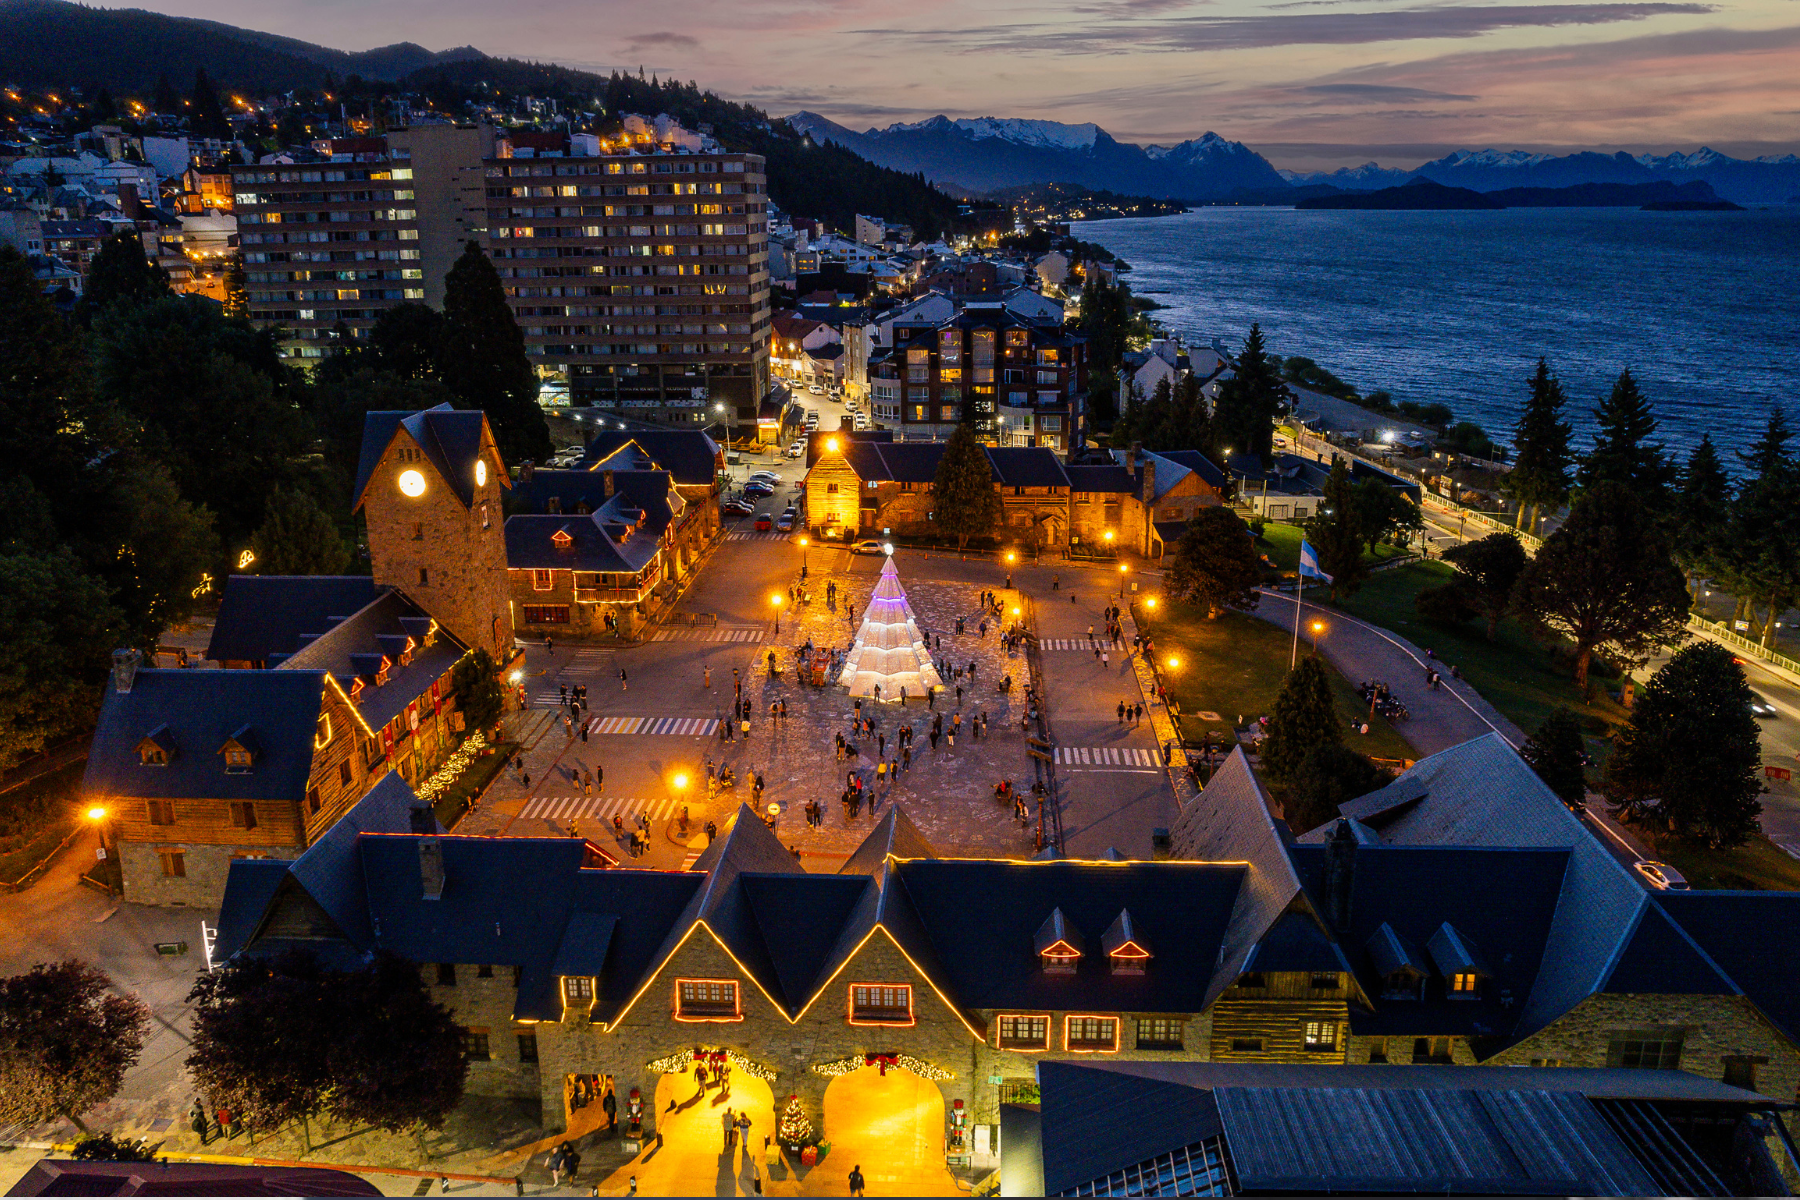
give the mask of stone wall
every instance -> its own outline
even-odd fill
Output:
[[[260,844],[240,846],[170,841],[118,842],[115,852],[120,858],[124,894],[122,899],[135,904],[190,906],[210,909],[220,904],[230,864],[234,857],[259,857],[289,861],[302,853],[305,847],[291,844]],[[159,851],[166,848],[183,851],[184,877],[165,876]]]
[[[482,977],[480,964],[455,964],[455,984],[439,984],[437,964],[423,964],[419,971],[434,1000],[450,1008],[459,1024],[474,1030],[485,1030],[488,1036],[489,1059],[471,1058],[464,1090],[471,1095],[537,1099],[541,1093],[539,1064],[522,1059],[519,1034],[536,1034],[538,1026],[513,1021],[517,995],[514,968],[506,965],[490,965],[491,976]],[[548,1121],[555,1113],[547,1108],[543,1118]]]

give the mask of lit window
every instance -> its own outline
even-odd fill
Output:
[[[1450,980],[1450,991],[1454,994],[1473,995],[1477,989],[1477,976],[1473,973],[1462,972],[1451,975]]]
[[[1065,1049],[1072,1051],[1109,1052],[1118,1050],[1118,1019],[1114,1017],[1086,1016],[1068,1016],[1065,1022]]]
[[[856,984],[851,987],[851,1020],[885,1024],[912,1023],[911,988],[907,985]]]
[[[1338,1027],[1336,1022],[1316,1022],[1310,1021],[1305,1023],[1304,1032],[1304,1049],[1311,1052],[1326,1052],[1335,1050],[1337,1046]]]
[[[1178,1018],[1138,1018],[1136,1022],[1136,1045],[1139,1050],[1179,1050],[1183,1048],[1185,1022]]]
[[[710,980],[684,979],[677,982],[677,1017],[692,1020],[741,1020],[738,983],[732,980]]]
[[[569,976],[563,979],[563,991],[566,1005],[575,1006],[590,1005],[594,997],[594,981],[592,977]]]
[[[533,569],[532,576],[533,589],[537,591],[548,591],[553,589],[554,575],[553,570],[541,569]]]
[[[321,711],[317,721],[315,736],[315,748],[322,748],[330,743],[333,732],[329,714]]]
[[[999,1046],[1003,1049],[1034,1050],[1048,1049],[1049,1016],[1024,1016],[1004,1015],[999,1018]]]

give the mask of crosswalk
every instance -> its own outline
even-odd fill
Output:
[[[736,531],[726,534],[727,540],[739,541],[748,540],[789,540],[791,536],[789,532],[772,531],[766,532]]]
[[[733,642],[761,642],[764,638],[764,630],[758,628],[709,627],[695,628],[661,629],[650,637],[651,642],[686,641]]]
[[[1155,751],[1139,748],[1084,747],[1058,747],[1055,751],[1055,764],[1064,766],[1122,770],[1148,768],[1156,768],[1160,765]]]
[[[1077,651],[1091,653],[1092,647],[1097,644],[1102,650],[1117,651],[1122,644],[1112,639],[1100,638],[1094,644],[1084,637],[1080,638],[1044,638],[1039,640],[1039,648],[1049,651]]]
[[[690,736],[707,736],[716,732],[719,722],[717,718],[655,717],[592,717],[588,722],[589,735]]]
[[[520,817],[565,820],[620,817],[633,818],[640,814],[648,814],[651,820],[673,819],[686,801],[672,798],[600,797],[594,796],[540,796],[530,799],[520,812]]]

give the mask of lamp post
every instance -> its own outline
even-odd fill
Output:
[[[107,845],[106,828],[107,810],[101,806],[95,806],[87,810],[86,816],[95,824],[98,842],[97,858],[103,860],[108,857],[109,849]]]
[[[807,563],[808,559],[807,552],[809,541],[808,537],[803,535],[798,538],[798,542],[803,552],[803,558],[802,579],[805,579],[807,575]]]
[[[1309,625],[1314,638],[1314,655],[1317,656],[1327,625],[1321,620],[1315,619]]]
[[[774,607],[775,617],[775,622],[774,633],[778,636],[780,632],[779,620],[780,618],[780,608],[783,601],[784,597],[777,593],[771,595],[771,602]]]
[[[1124,598],[1126,594],[1126,577],[1130,569],[1127,564],[1122,563],[1119,565],[1120,579],[1120,598]]]

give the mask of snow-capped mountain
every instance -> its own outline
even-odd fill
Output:
[[[1049,121],[982,118],[953,120],[944,116],[857,133],[813,113],[801,112],[787,118],[788,124],[817,141],[837,143],[882,166],[923,173],[934,181],[980,191],[1037,183],[1062,182],[1132,194],[1182,200],[1222,199],[1241,189],[1283,187],[1283,181],[1268,162],[1251,149],[1213,133],[1175,145],[1147,147],[1117,140],[1093,123],[1069,124]]]
[[[1711,185],[1720,197],[1740,203],[1780,203],[1800,193],[1800,158],[1790,154],[1743,161],[1704,147],[1694,152],[1633,156],[1626,153],[1579,152],[1561,156],[1489,149],[1478,151],[1460,150],[1423,165],[1411,174],[1448,185],[1488,192],[1513,187],[1563,187],[1589,183],[1639,184],[1663,180],[1678,183],[1701,181]]]
[[[1369,191],[1404,185],[1412,177],[1410,172],[1381,166],[1372,161],[1359,166],[1342,168],[1329,172],[1301,172],[1282,170],[1278,173],[1288,182],[1297,186],[1324,185],[1352,191]]]

